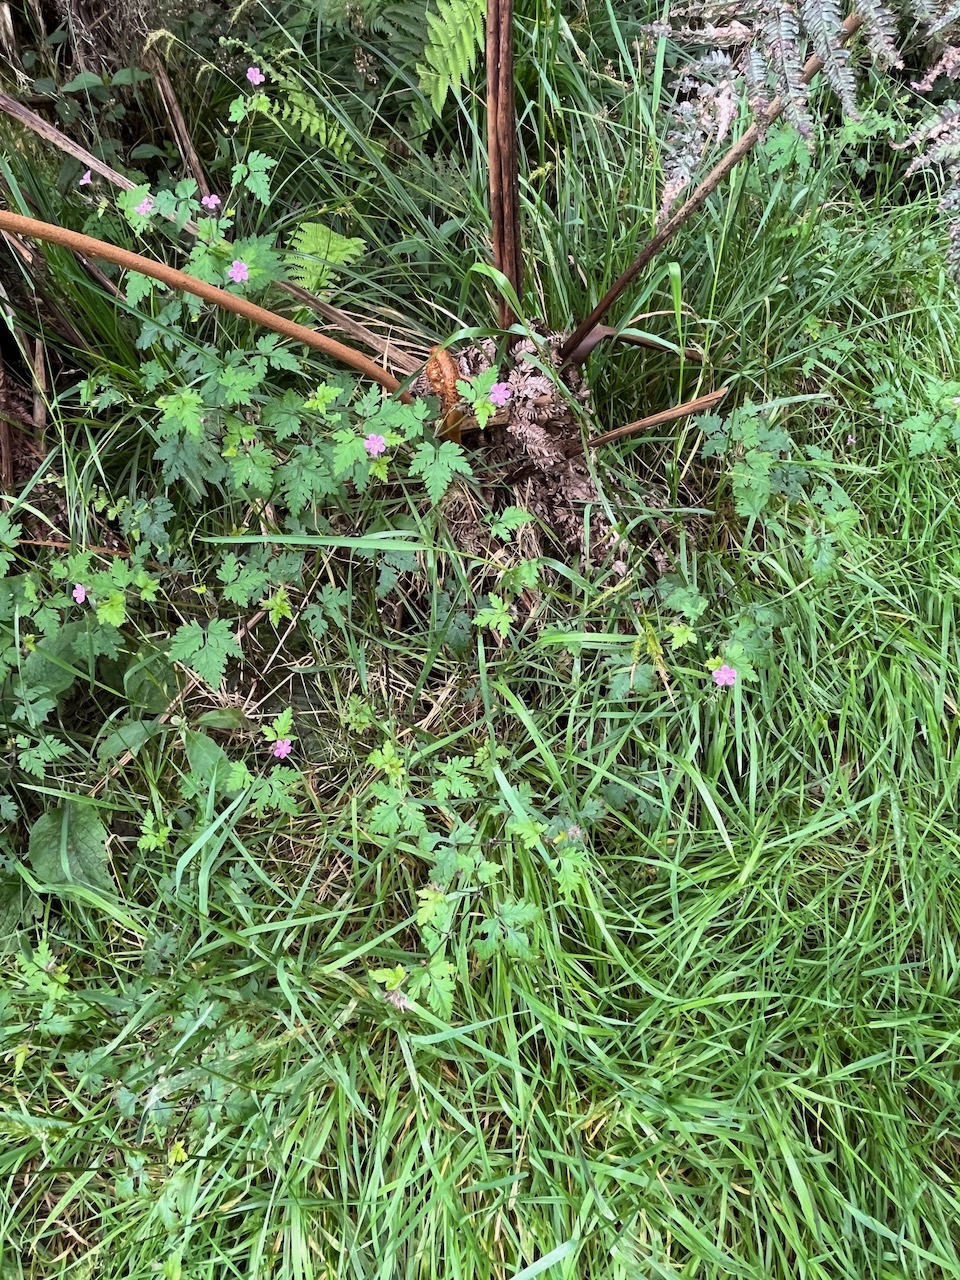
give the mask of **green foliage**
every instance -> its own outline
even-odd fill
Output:
[[[952,381],[930,380],[923,389],[924,406],[913,411],[902,389],[888,382],[879,383],[874,398],[874,407],[888,419],[901,418],[900,425],[909,440],[908,453],[911,458],[944,454],[949,445],[960,446],[960,382]]]
[[[477,611],[474,620],[476,626],[489,628],[503,640],[510,634],[513,623],[513,618],[510,606],[504,598],[491,592],[487,605]]]
[[[485,7],[481,0],[432,0],[426,15],[427,38],[423,53],[423,63],[417,67],[420,83],[435,112],[440,113],[449,92],[453,91],[458,94],[463,84],[476,67],[478,56],[483,46]]]
[[[461,447],[450,440],[439,443],[425,442],[419,445],[409,463],[409,474],[421,477],[430,500],[435,504],[444,496],[456,475],[470,476],[472,471]]]
[[[313,292],[323,292],[336,278],[334,267],[351,263],[363,255],[366,245],[361,238],[343,236],[321,223],[315,222],[300,222],[290,242],[290,247],[298,256],[291,265],[291,274],[298,284]]]
[[[0,1213],[0,1269],[124,1278],[227,1267],[241,1275],[390,1274],[544,1275],[873,1280],[959,1273],[960,1239],[949,1135],[959,1124],[948,1031],[957,1023],[956,625],[960,484],[951,434],[959,311],[936,270],[931,206],[896,203],[895,108],[880,102],[886,120],[812,159],[771,129],[758,167],[744,166],[676,246],[678,272],[640,277],[629,305],[658,338],[704,357],[603,344],[591,358],[592,418],[609,428],[725,381],[738,411],[599,450],[590,459],[602,500],[582,516],[616,533],[589,562],[553,543],[550,510],[496,484],[477,445],[444,454],[425,406],[401,406],[297,349],[133,280],[134,318],[61,253],[49,256],[58,305],[85,339],[52,368],[45,469],[0,525],[8,575],[0,582],[7,805],[0,808],[0,1047],[15,1102],[0,1113],[9,1194]],[[378,14],[320,7],[312,56],[277,55],[274,44],[309,45],[311,26],[284,9],[263,49],[268,81],[237,113],[271,166],[272,204],[227,183],[246,153],[246,129],[197,138],[229,214],[206,220],[193,191],[171,188],[137,236],[179,261],[173,230],[185,212],[206,222],[196,268],[221,284],[233,258],[250,259],[252,293],[284,270],[265,220],[291,237],[303,209],[366,241],[349,274],[358,315],[411,319],[431,339],[490,319],[467,274],[487,240],[482,119],[469,93],[417,135],[413,67],[382,57],[364,84],[352,50],[378,54]],[[669,88],[635,18],[596,12],[519,16],[518,78],[525,162],[541,171],[523,183],[529,288],[549,324],[567,324],[649,234]],[[258,99],[283,101],[276,64],[293,66],[310,102],[351,126],[349,162],[281,133]],[[442,495],[465,478],[478,527]],[[738,670],[733,689],[713,685],[719,664]],[[209,76],[204,103],[235,94]]]
[[[212,688],[218,688],[222,681],[230,657],[242,657],[242,651],[231,626],[226,620],[215,618],[204,624],[194,621],[181,625],[172,638],[169,650],[169,659],[184,663]]]
[[[31,869],[43,888],[54,890],[82,886],[110,895],[114,893],[114,882],[110,873],[106,850],[107,833],[94,808],[80,801],[70,801],[60,807],[49,810],[39,817],[31,829],[28,855]]]

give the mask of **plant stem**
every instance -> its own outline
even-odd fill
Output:
[[[567,451],[565,457],[571,458],[582,454],[586,448],[591,450],[614,442],[647,429],[666,424],[684,417],[696,414],[710,412],[726,395],[729,388],[724,387],[692,400],[662,411],[600,435],[587,438],[586,442],[578,442]]]
[[[507,278],[519,299],[522,286],[522,263],[520,245],[518,159],[513,72],[513,0],[488,0],[486,23],[486,59],[489,183],[494,265]],[[501,297],[499,307],[499,325],[506,330],[518,319],[508,301]]]
[[[578,326],[558,350],[561,361],[568,361],[630,283],[707,199],[717,187],[753,148],[763,135],[765,129],[783,113],[784,101],[778,96],[732,147],[681,207],[646,245],[640,254],[615,282],[589,315]],[[837,44],[846,43],[862,24],[862,17],[853,13],[843,23],[837,37]],[[823,67],[823,61],[814,54],[804,64],[802,82],[809,83]]]
[[[0,230],[62,246],[76,253],[104,260],[151,277],[179,291],[191,293],[212,304],[314,349],[372,379],[391,392],[397,392],[400,384],[396,378],[364,355],[349,347],[244,299],[162,263],[156,262],[92,237],[59,226],[5,211],[0,211]],[[413,397],[404,392],[400,398],[409,402]]]
[[[66,135],[4,92],[0,91],[0,110],[64,153],[70,155],[86,168],[97,173],[113,185],[124,191],[135,189],[134,182],[70,139]],[[337,327],[384,356],[389,364],[407,374],[417,371],[424,363],[399,350],[345,313],[290,282],[274,282],[277,289],[286,293],[302,305],[313,310]],[[190,219],[181,229],[194,237],[198,234],[197,224]]]

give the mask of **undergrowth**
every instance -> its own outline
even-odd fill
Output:
[[[3,947],[0,1268],[3,1277],[555,1277],[934,1278],[958,1274],[958,659],[955,600],[960,584],[960,313],[942,272],[935,192],[905,191],[894,151],[910,108],[875,85],[857,123],[824,139],[816,159],[779,128],[632,295],[628,327],[660,348],[600,350],[590,363],[592,426],[613,428],[722,378],[732,390],[721,412],[599,451],[590,463],[619,540],[581,559],[465,444],[436,437],[436,401],[400,405],[294,348],[131,277],[110,303],[74,259],[50,249],[41,282],[84,344],[28,311],[55,368],[45,456],[0,514],[4,764],[0,942]],[[3,162],[11,202],[101,230],[257,299],[288,276],[387,326],[425,289],[406,338],[488,333],[497,281],[474,268],[485,224],[480,117],[469,97],[446,103],[422,145],[388,113],[355,115],[278,29],[263,57],[264,83],[217,88],[224,144],[213,158],[218,204],[188,179],[162,178],[119,198],[55,182],[21,153]],[[527,299],[550,326],[566,327],[616,274],[655,221],[658,128],[649,79],[617,62],[618,36],[521,21],[519,83],[548,124],[525,149],[523,200],[531,253]],[[270,101],[272,67],[292,68],[341,133],[321,147]],[[488,375],[460,392],[489,418],[506,395]]]

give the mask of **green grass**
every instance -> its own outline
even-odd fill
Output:
[[[221,603],[216,537],[269,519],[219,492],[202,505],[173,485],[173,546],[159,599],[130,618],[121,649],[63,694],[50,722],[72,753],[42,780],[4,764],[17,809],[1,867],[0,1276],[20,1279],[548,1280],[939,1280],[959,1273],[960,660],[955,603],[960,587],[960,464],[955,446],[912,459],[901,417],[874,404],[885,378],[919,409],[929,380],[955,377],[960,311],[939,266],[938,219],[930,196],[907,200],[883,137],[901,118],[874,85],[877,120],[825,144],[820,165],[785,155],[779,134],[672,248],[683,301],[678,320],[665,266],[637,285],[628,312],[668,342],[703,346],[707,365],[682,368],[675,354],[611,350],[591,362],[598,423],[610,427],[670,403],[710,377],[730,381],[732,399],[785,400],[780,419],[810,474],[794,499],[773,497],[757,519],[735,514],[737,461],[702,458],[697,424],[608,450],[596,462],[602,493],[633,542],[628,575],[569,562],[536,525],[500,547],[464,537],[466,498],[432,507],[412,484],[374,490],[340,518],[339,534],[403,528],[425,548],[384,591],[382,555],[308,546],[294,585],[298,616],[275,625],[246,610],[243,656],[219,691],[177,681],[157,656],[179,623]],[[613,129],[599,115],[623,94],[600,67],[617,50],[578,31],[586,62],[554,26],[520,25],[530,309],[564,325],[599,295],[651,229],[657,140],[644,81]],[[288,137],[273,219],[347,197],[373,252],[343,277],[358,308],[411,307],[425,280],[434,288],[411,319],[436,336],[490,321],[472,264],[485,229],[480,118],[469,100],[430,135],[457,180],[416,183],[437,158],[412,146],[404,176],[376,147],[341,170]],[[71,353],[51,397],[49,475],[63,488],[54,517],[34,485],[18,498],[83,547],[115,528],[108,503],[162,493],[132,328],[69,261],[50,255],[58,303],[98,354]],[[71,796],[107,825],[116,899],[71,884],[37,889],[28,854],[29,827]],[[541,575],[504,640],[469,622],[504,570],[539,557]],[[225,784],[202,733],[256,773],[298,779],[299,812],[255,811],[251,795]],[[388,1001],[386,971],[405,966],[401,992],[415,993],[434,945],[449,963],[449,1012],[414,993],[406,1010]],[[131,399],[101,412],[81,408],[70,390],[79,370],[119,369]],[[669,647],[684,611],[662,587],[651,543],[702,605],[689,646]],[[297,736],[292,766],[274,763],[256,729],[291,705]],[[20,653],[2,697],[7,735],[33,618],[23,595],[11,611]],[[736,641],[757,677],[715,690],[706,663]],[[52,593],[58,556],[20,547],[15,580]],[[405,770],[395,829],[376,814],[390,775],[389,743]],[[152,727],[132,761],[103,745],[128,718]],[[303,612],[333,585],[347,593],[319,635]],[[28,185],[14,158],[8,172],[34,201],[69,220],[39,175]],[[817,575],[805,539],[836,534],[834,569]],[[841,485],[856,520],[832,524],[827,482]],[[350,123],[351,111],[310,68],[311,89]],[[527,175],[539,166],[557,173],[550,205]],[[456,759],[463,789],[444,800],[434,790]],[[195,341],[248,342],[230,321]],[[429,249],[420,261],[390,243],[422,236]]]

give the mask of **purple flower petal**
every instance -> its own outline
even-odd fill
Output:
[[[724,664],[713,672],[712,678],[718,687],[730,687],[734,685],[738,677],[737,670],[728,665]]]

